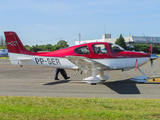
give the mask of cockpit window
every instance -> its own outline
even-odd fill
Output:
[[[109,46],[112,52],[117,52],[124,51],[126,50],[116,44],[109,44]]]
[[[78,54],[89,54],[89,51],[87,46],[81,46],[83,47],[79,47],[75,49],[74,48],[74,52]]]
[[[104,44],[93,44],[92,47],[92,51],[93,49],[94,54],[103,54],[107,53],[107,52],[106,48]]]

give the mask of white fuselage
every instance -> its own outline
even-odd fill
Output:
[[[15,65],[32,65],[49,66],[54,67],[56,68],[77,69],[79,68],[67,59],[63,57],[49,57],[39,56],[29,55],[13,53],[9,53],[11,63]],[[137,61],[137,67],[138,67],[146,63],[151,58],[147,57],[143,57],[139,58],[117,58],[99,59],[92,59],[95,61],[103,64],[110,67],[110,69],[116,70],[119,69],[127,69],[134,68],[136,64],[136,59]]]

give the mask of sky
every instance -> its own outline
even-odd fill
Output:
[[[71,47],[76,43],[74,42],[79,40],[79,32],[81,36],[81,40],[97,39],[101,39],[103,34],[111,34],[111,38],[118,38],[121,33],[123,37],[128,37],[129,35],[136,36],[147,36],[160,37],[160,0],[6,0],[0,0],[0,36],[4,36],[4,31],[12,31],[16,32],[19,37],[24,45],[35,45],[56,44],[60,40],[66,40]]]

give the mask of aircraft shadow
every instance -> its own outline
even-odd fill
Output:
[[[61,81],[52,82],[44,84],[42,85],[54,85],[67,83],[71,81],[72,80],[59,80]]]
[[[132,81],[131,81],[128,79],[124,80],[116,81],[111,81],[103,83],[99,83],[105,85],[107,87],[108,87],[119,94],[127,94],[125,95],[130,94],[141,94],[139,90],[136,85],[139,84],[160,84],[160,83],[151,82],[141,83],[136,82]],[[59,80],[61,81],[57,81],[44,84],[42,85],[54,85],[67,83],[71,81],[72,80]]]
[[[137,83],[138,82],[131,81],[128,79],[120,81],[109,82],[106,82],[102,84],[108,87],[114,91],[120,94],[141,94],[139,90],[136,85]]]

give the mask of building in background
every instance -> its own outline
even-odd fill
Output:
[[[134,46],[134,44],[151,44],[151,37],[145,36],[133,36],[129,35],[129,37],[123,37],[125,40],[126,46],[129,48],[133,48]],[[79,41],[75,41],[75,45],[87,43],[94,42],[106,42],[115,43],[118,38],[111,38],[111,34],[103,34],[102,37],[102,39],[97,39],[87,40]],[[160,37],[152,37],[152,43],[155,45],[160,45]]]

